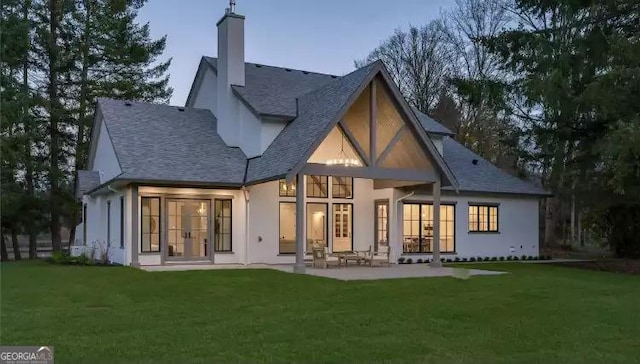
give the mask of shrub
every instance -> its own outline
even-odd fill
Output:
[[[445,263],[446,261],[446,259],[444,258],[442,258],[440,259],[442,263]]]
[[[447,258],[446,261],[447,263],[451,263],[452,261],[452,259],[451,258]]]
[[[423,263],[423,261],[420,257],[419,259],[417,259],[416,263],[419,263],[417,264]]]
[[[521,258],[521,260],[527,260],[527,256],[526,255],[522,255]]]
[[[412,264],[413,262],[412,258],[408,258],[406,261],[407,264]]]
[[[424,260],[424,263],[430,263],[430,258],[429,260],[428,258]]]
[[[520,260],[519,259],[517,256],[513,256],[513,260],[516,261]]]
[[[68,264],[72,261],[71,260],[70,256],[64,253],[58,251],[54,251],[49,259],[49,261],[55,264]]]
[[[90,260],[89,259],[85,253],[83,253],[79,256],[74,258],[75,262],[80,265],[92,265],[94,262]]]
[[[505,257],[504,256],[500,256],[499,259],[500,261],[504,261],[505,259]]]
[[[459,257],[455,257],[454,261],[456,262],[460,262],[461,259]]]
[[[399,257],[398,260],[398,264],[403,264],[405,262],[405,258],[403,257]]]
[[[469,259],[470,262],[475,262],[476,260],[476,258],[474,257],[472,257],[470,258]]]
[[[492,259],[488,257],[486,257],[485,256],[484,261],[489,261]]]
[[[462,258],[462,262],[466,262],[469,260],[466,258]]]
[[[490,260],[493,261],[497,261],[497,258],[495,257],[491,257]]]
[[[506,260],[509,261],[513,260],[513,256],[511,255],[510,255],[506,257]]]

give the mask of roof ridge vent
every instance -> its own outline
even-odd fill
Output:
[[[183,107],[177,107],[177,110],[181,112],[184,112],[185,110],[185,108]]]
[[[125,101],[124,104],[126,106],[132,106],[132,103],[128,101]]]
[[[286,73],[287,72],[291,72],[292,70],[288,68],[285,68]]]
[[[335,78],[334,79],[338,77],[335,75],[331,75],[331,78]]]
[[[311,72],[307,71],[302,71],[303,74],[308,74]]]
[[[259,64],[255,64],[256,67],[259,68],[263,67],[263,65]]]

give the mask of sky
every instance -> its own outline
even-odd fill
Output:
[[[236,13],[245,15],[245,59],[249,62],[341,75],[351,72],[354,68],[354,60],[363,58],[397,29],[406,29],[411,25],[421,26],[439,17],[442,10],[446,10],[454,5],[454,0],[236,0]],[[151,0],[139,11],[138,22],[149,23],[152,37],[157,38],[167,35],[167,44],[163,58],[172,58],[170,72],[170,86],[174,88],[171,105],[184,105],[202,55],[217,56],[217,35],[216,24],[228,6],[230,0]]]

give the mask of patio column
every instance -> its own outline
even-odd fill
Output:
[[[442,266],[440,254],[440,187],[440,180],[438,179],[432,184],[433,190],[433,245],[433,251],[432,258],[431,267],[436,268]]]
[[[294,267],[294,273],[305,273],[304,254],[304,245],[305,239],[304,235],[305,217],[304,199],[305,195],[305,190],[304,175],[300,173],[296,175],[296,257]]]

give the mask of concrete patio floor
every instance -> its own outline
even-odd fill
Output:
[[[435,277],[454,277],[464,279],[471,276],[484,275],[491,275],[506,274],[506,272],[483,270],[445,267],[439,268],[432,268],[427,264],[404,264],[402,265],[392,265],[388,267],[351,266],[339,268],[333,268],[323,269],[307,267],[305,274],[322,277],[346,281],[355,280],[368,280],[414,278]],[[233,264],[172,264],[168,265],[146,266],[140,268],[151,272],[171,271],[204,270],[239,269],[272,269],[293,274],[293,265],[278,265],[256,264],[243,265]]]
[[[484,275],[493,275],[506,274],[506,272],[483,270],[445,267],[437,268],[432,268],[427,264],[405,264],[401,265],[392,265],[388,267],[350,266],[348,267],[323,269],[307,267],[305,274],[347,281],[354,280],[371,280],[390,279],[413,278],[438,277],[453,277],[465,279],[471,276]],[[291,273],[293,272],[293,266],[272,266],[271,268]]]

